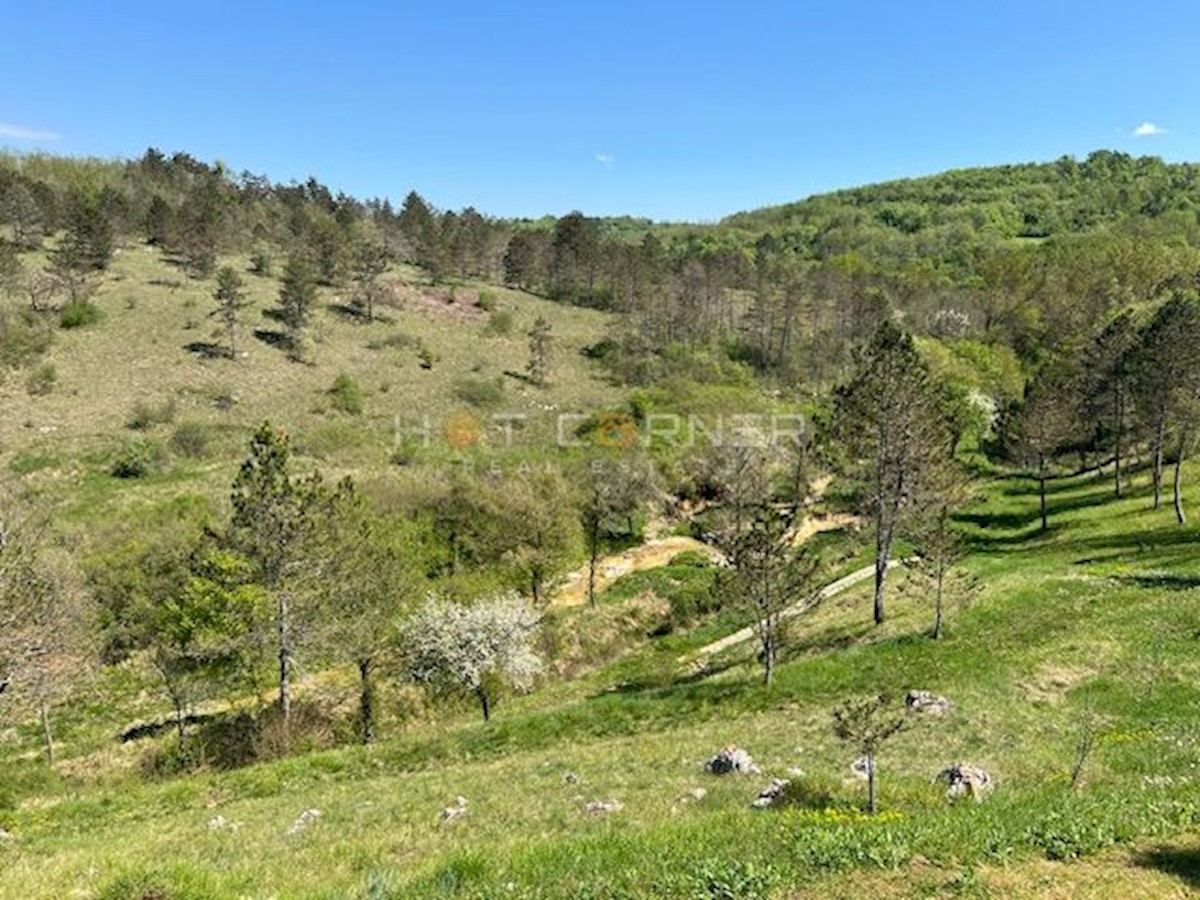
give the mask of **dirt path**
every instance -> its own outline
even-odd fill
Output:
[[[621,553],[602,557],[596,566],[596,590],[599,594],[624,575],[664,566],[677,554],[687,551],[696,551],[715,561],[720,561],[720,554],[712,547],[688,536],[670,536],[653,539]],[[564,584],[555,595],[553,603],[558,606],[571,606],[583,604],[587,599],[588,568],[586,565],[567,575]],[[828,516],[816,516],[806,519],[797,531],[794,542],[799,545],[816,533],[842,528],[855,523],[855,517],[843,514],[833,514]]]
[[[621,577],[630,573],[664,566],[677,554],[687,551],[696,551],[715,561],[719,555],[713,548],[693,538],[682,536],[670,536],[664,538],[654,539],[619,554],[603,557],[598,561],[596,569],[596,593],[603,591]],[[559,606],[570,606],[583,604],[587,601],[588,569],[587,565],[567,576],[566,582],[556,595],[553,602]]]

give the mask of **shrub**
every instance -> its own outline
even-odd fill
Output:
[[[674,567],[706,568],[712,565],[710,558],[702,552],[697,550],[688,550],[679,553],[672,557],[668,564]]]
[[[505,310],[499,310],[492,313],[487,324],[486,331],[491,334],[498,336],[506,336],[512,333],[514,326],[514,317],[511,311]]]
[[[182,423],[175,430],[170,440],[170,446],[171,450],[183,457],[196,459],[206,456],[209,448],[209,434],[207,429],[199,423]]]
[[[133,430],[146,430],[156,425],[170,423],[174,420],[177,410],[174,398],[170,398],[157,405],[140,400],[135,403],[126,426]]]
[[[426,347],[422,347],[418,352],[418,357],[420,365],[422,369],[431,370],[438,359],[437,353]]]
[[[137,870],[125,873],[106,883],[96,896],[98,900],[215,900],[223,894],[210,883],[210,876],[197,873],[181,866],[174,866],[170,870],[158,871]]]
[[[55,365],[50,362],[43,362],[34,368],[29,374],[26,381],[27,391],[32,395],[39,396],[49,394],[54,388],[57,382],[57,371]]]
[[[140,439],[126,444],[119,453],[111,466],[110,473],[115,477],[125,479],[136,479],[144,477],[151,472],[161,459],[162,451],[161,446],[152,441]]]
[[[495,295],[491,292],[486,290],[480,292],[475,304],[478,309],[487,312],[491,312],[497,309],[497,300]]]
[[[51,330],[29,309],[14,314],[5,309],[0,309],[0,366],[19,367],[46,352],[52,340]]]
[[[273,257],[268,251],[260,250],[253,253],[250,258],[250,271],[255,274],[265,277],[269,277],[272,273],[273,267]]]
[[[485,409],[497,407],[503,400],[504,396],[503,383],[498,380],[491,381],[483,379],[465,378],[458,381],[454,388],[454,394],[460,400],[474,407]]]
[[[352,415],[360,415],[363,410],[363,401],[361,388],[357,380],[348,374],[341,373],[336,378],[330,390],[331,402],[334,408]]]
[[[69,303],[60,311],[59,320],[60,326],[64,329],[72,329],[86,326],[97,322],[101,317],[101,311],[95,304],[87,300],[76,300]]]

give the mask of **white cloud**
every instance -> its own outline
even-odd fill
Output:
[[[594,158],[599,163],[603,165],[610,165],[615,162],[615,157],[610,154],[604,153],[597,153]]]
[[[0,137],[34,141],[49,141],[58,140],[60,136],[53,132],[4,123],[0,123]]]
[[[1132,136],[1137,137],[1145,137],[1166,134],[1167,130],[1151,122],[1143,122],[1133,130]]]

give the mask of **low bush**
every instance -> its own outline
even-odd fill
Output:
[[[100,320],[102,315],[100,309],[93,303],[87,300],[77,300],[69,303],[61,309],[59,316],[59,323],[62,328],[68,330],[87,326]]]
[[[473,378],[466,378],[458,380],[454,387],[454,394],[456,398],[474,407],[482,409],[491,409],[500,405],[504,398],[504,390],[502,381]]]
[[[123,479],[136,479],[144,477],[152,472],[162,460],[162,448],[157,442],[142,439],[128,442],[117,455],[110,469],[110,475]]]
[[[175,430],[170,439],[170,449],[179,455],[187,458],[196,459],[205,457],[209,451],[210,436],[207,428],[199,423],[187,422],[180,424]]]
[[[133,430],[147,430],[156,425],[168,424],[174,421],[177,410],[175,398],[169,398],[161,403],[156,404],[140,400],[135,403],[127,423],[127,427]]]
[[[339,411],[352,415],[360,415],[363,410],[363,399],[361,387],[357,379],[345,373],[341,373],[336,378],[329,391],[332,406]]]
[[[514,317],[511,311],[505,310],[498,310],[493,312],[489,318],[486,328],[487,333],[497,336],[506,336],[511,334],[515,324]]]

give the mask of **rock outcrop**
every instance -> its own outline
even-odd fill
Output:
[[[761,774],[761,770],[746,750],[736,746],[729,746],[722,749],[705,763],[705,769],[712,774],[721,775],[737,772],[743,774]]]

